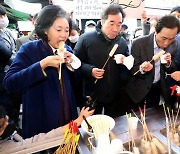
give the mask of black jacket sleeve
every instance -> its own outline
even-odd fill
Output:
[[[8,62],[11,57],[12,53],[11,49],[9,49],[6,45],[3,40],[4,39],[0,37],[0,63],[4,63]]]

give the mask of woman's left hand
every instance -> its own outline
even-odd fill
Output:
[[[73,54],[67,51],[64,51],[64,57],[65,63],[69,63],[67,64],[72,63],[73,59],[71,57],[72,55]]]

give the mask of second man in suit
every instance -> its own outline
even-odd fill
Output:
[[[126,88],[126,91],[130,98],[130,101],[133,102],[135,106],[143,106],[145,101],[147,107],[155,107],[159,105],[160,99],[160,95],[164,96],[164,101],[168,103],[168,86],[165,79],[165,74],[173,72],[176,68],[177,47],[176,36],[180,30],[180,24],[177,18],[173,16],[169,15],[163,17],[159,19],[156,27],[155,32],[149,35],[139,38],[133,42],[131,51],[133,56],[135,59],[134,65],[132,69],[132,74],[139,70],[141,70],[137,74],[132,76]],[[160,58],[155,61],[150,62],[153,56],[161,50],[165,50],[165,56],[166,64],[161,64]]]

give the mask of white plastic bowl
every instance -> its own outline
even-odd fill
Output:
[[[110,128],[111,131],[113,129],[115,125],[115,121],[112,117],[105,115],[93,115],[91,116],[90,116],[86,118],[90,125],[93,127],[95,125],[93,125],[95,121],[101,119],[107,121],[107,125],[109,122]],[[94,133],[92,133],[88,131],[88,127],[85,121],[83,119],[81,126],[82,129],[90,136],[94,136]]]

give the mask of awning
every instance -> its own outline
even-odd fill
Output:
[[[39,3],[30,3],[19,0],[4,0],[4,2],[8,7],[9,5],[9,8],[22,12],[27,14],[31,14],[32,16],[37,13],[42,9],[42,5]]]
[[[23,12],[19,11],[16,10],[5,6],[7,13],[8,18],[13,20],[20,21],[26,21],[30,19],[31,17],[31,15]]]

